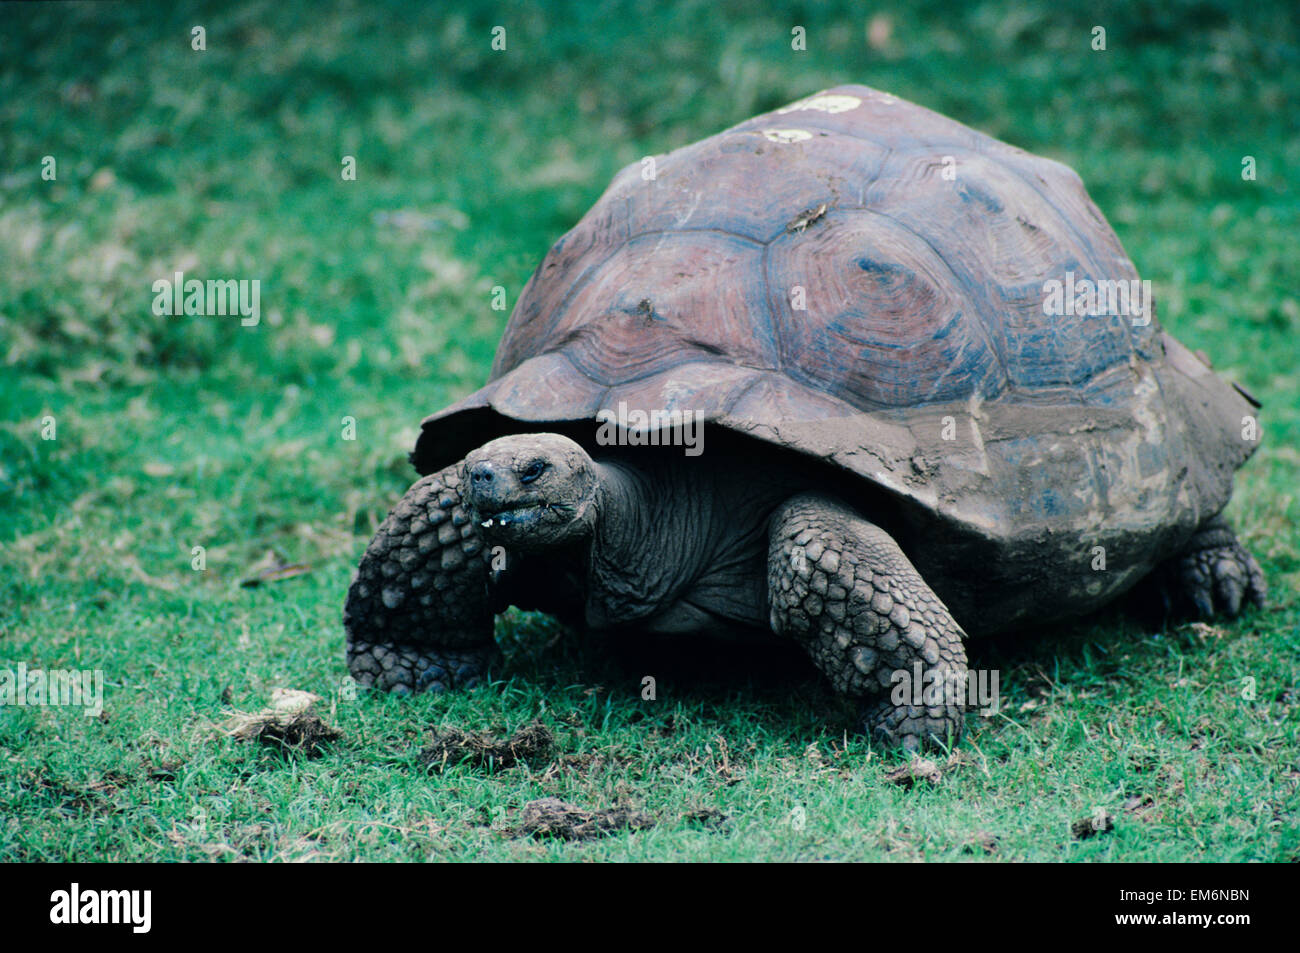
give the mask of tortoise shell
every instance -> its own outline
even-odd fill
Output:
[[[834,465],[897,504],[918,527],[908,553],[924,570],[956,577],[971,558],[998,562],[981,586],[1022,589],[1064,569],[1078,572],[1072,590],[1045,585],[1002,611],[1024,618],[1101,603],[1147,571],[1228,501],[1233,473],[1255,447],[1240,434],[1250,403],[1162,330],[1148,301],[1146,315],[1044,312],[1049,282],[1136,281],[1137,271],[1075,173],[908,102],[862,86],[843,86],[814,95],[684,148],[625,167],[587,215],[550,250],[515,304],[486,387],[426,420],[412,460],[422,474],[450,464],[493,435],[593,420],[602,408],[702,411],[707,422]],[[980,595],[955,583],[935,586],[952,608],[979,609]],[[1111,547],[1112,564],[1103,576],[1086,570],[1096,546]]]

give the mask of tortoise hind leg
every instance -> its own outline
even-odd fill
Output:
[[[418,480],[389,514],[364,554],[346,600],[343,617],[347,638],[347,664],[358,683],[401,693],[467,687],[482,679],[496,651],[488,589],[490,555],[459,495],[459,466],[453,466]]]
[[[1153,574],[1166,615],[1207,618],[1217,615],[1236,617],[1246,605],[1264,606],[1267,593],[1266,581],[1255,558],[1241,545],[1221,513],[1203,524],[1180,553],[1157,568]]]
[[[773,630],[800,641],[837,691],[861,700],[866,730],[879,739],[914,750],[928,744],[957,739],[962,728],[967,666],[962,630],[889,535],[841,504],[816,494],[801,494],[784,503],[773,516],[769,528],[769,603]],[[910,684],[919,671],[924,688],[940,687],[938,692],[915,694]],[[893,702],[900,688],[900,704]]]

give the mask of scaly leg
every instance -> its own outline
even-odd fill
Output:
[[[802,494],[786,502],[772,517],[769,533],[769,602],[773,630],[799,640],[837,691],[862,700],[866,730],[881,740],[915,750],[926,744],[954,740],[961,734],[966,681],[964,633],[888,533],[834,500],[814,494]],[[916,705],[909,686],[900,705],[891,699],[902,678],[914,679],[919,661],[924,687],[940,685],[942,694],[932,693],[923,705]]]
[[[405,693],[470,686],[481,680],[496,651],[488,589],[490,554],[460,498],[458,464],[425,477],[414,484],[389,514],[365,552],[347,597],[344,612],[349,670],[360,684]]]

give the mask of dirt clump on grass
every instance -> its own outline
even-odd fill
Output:
[[[340,737],[341,733],[335,728],[327,724],[314,711],[304,711],[295,714],[286,719],[276,719],[265,722],[256,733],[257,740],[263,744],[301,751],[310,755],[322,754],[324,744]]]
[[[730,822],[730,817],[724,812],[712,807],[701,807],[690,810],[683,814],[683,820],[690,824],[699,826],[710,830],[722,828]]]
[[[935,786],[945,777],[969,763],[966,755],[961,750],[953,750],[947,758],[940,762],[916,755],[912,756],[907,763],[884,772],[881,778],[887,783],[910,788],[923,780]]]
[[[432,742],[420,752],[419,761],[429,771],[440,771],[450,765],[467,763],[475,767],[503,769],[517,765],[549,758],[555,749],[554,736],[548,727],[535,719],[508,737],[502,738],[485,731],[468,732],[454,727],[445,727],[435,731]]]
[[[987,855],[995,854],[998,849],[998,837],[986,830],[981,829],[977,831],[966,840],[962,847],[963,852],[969,854],[976,854],[981,853]]]
[[[1108,833],[1114,830],[1115,816],[1107,812],[1102,811],[1073,821],[1071,825],[1071,833],[1073,838],[1077,840],[1086,840],[1098,835]]]
[[[909,788],[923,780],[933,784],[938,784],[942,778],[942,768],[932,760],[919,757],[914,757],[906,763],[884,773],[883,780],[887,783]]]
[[[510,831],[516,836],[551,837],[566,840],[583,840],[611,834],[624,829],[643,830],[655,826],[655,819],[625,806],[599,810],[588,810],[552,797],[528,802],[522,810],[519,823]]]
[[[272,694],[271,706],[257,713],[237,712],[222,726],[224,733],[238,740],[253,741],[282,750],[298,751],[311,757],[323,753],[323,745],[340,737],[340,731],[324,722],[314,708],[315,703],[321,700],[320,696],[307,692],[289,689],[276,689]]]

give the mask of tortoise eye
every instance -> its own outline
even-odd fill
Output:
[[[528,464],[526,468],[520,473],[520,481],[525,484],[533,482],[540,477],[546,468],[547,464],[541,460],[535,460]]]

